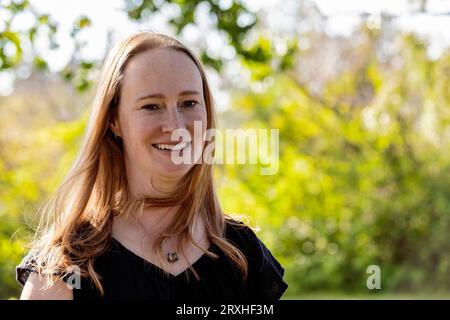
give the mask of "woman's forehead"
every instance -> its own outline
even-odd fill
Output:
[[[182,90],[193,90],[202,91],[202,80],[200,72],[197,66],[188,55],[182,52],[171,49],[160,49],[159,48],[145,51],[131,58],[124,72],[124,87],[130,87],[137,88],[144,87],[148,90],[152,89],[160,91],[164,89],[170,88]]]

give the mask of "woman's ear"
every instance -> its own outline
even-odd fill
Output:
[[[119,123],[117,119],[118,118],[114,118],[112,122],[111,120],[110,127],[111,131],[118,137],[122,137],[122,133],[121,132]]]

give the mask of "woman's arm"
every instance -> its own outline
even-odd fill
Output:
[[[36,273],[35,272],[31,272],[24,286],[20,299],[23,300],[73,300],[73,290],[68,287],[61,279],[56,282],[49,288],[45,288],[45,280]]]

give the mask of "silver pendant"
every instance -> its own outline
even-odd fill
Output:
[[[176,252],[172,252],[174,253],[167,253],[167,258],[168,262],[173,263],[179,260],[178,256]]]

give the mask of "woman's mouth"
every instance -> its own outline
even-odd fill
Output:
[[[184,149],[188,146],[188,143],[186,142],[181,142],[177,144],[152,144],[152,146],[159,150],[163,151],[167,151],[169,152],[174,151],[178,151]]]

